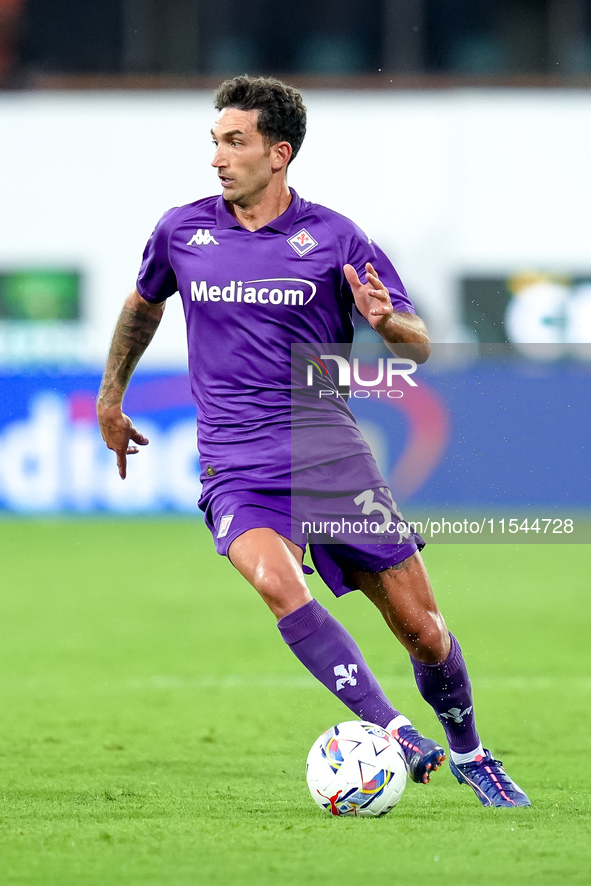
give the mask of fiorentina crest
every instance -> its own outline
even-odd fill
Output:
[[[318,245],[318,243],[304,228],[302,230],[287,240],[287,241],[297,254],[301,257],[310,251]]]

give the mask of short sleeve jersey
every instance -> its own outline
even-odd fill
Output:
[[[223,197],[209,197],[164,213],[147,244],[137,283],[138,292],[146,301],[159,303],[179,291],[186,319],[191,390],[197,406],[198,444],[202,467],[209,466],[213,473],[249,470],[253,477],[268,478],[294,467],[290,445],[291,379],[291,344],[352,342],[354,300],[342,268],[350,262],[364,282],[366,261],[372,262],[389,291],[395,311],[415,312],[398,275],[387,256],[349,219],[323,206],[303,200],[292,190],[292,202],[282,215],[255,232],[245,229],[235,218]],[[333,454],[335,458],[368,450],[347,407],[342,404],[328,421],[342,426],[338,435],[340,451]],[[308,453],[300,459],[302,468],[325,456]]]

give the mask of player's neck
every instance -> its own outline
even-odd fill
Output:
[[[250,206],[242,207],[235,204],[232,207],[235,217],[248,230],[255,231],[263,227],[284,213],[290,205],[292,197],[286,182],[284,180],[281,188],[274,188],[268,187],[257,202]]]

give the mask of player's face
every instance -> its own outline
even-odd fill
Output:
[[[216,168],[223,190],[224,199],[245,209],[256,204],[262,197],[272,178],[273,160],[271,147],[257,128],[258,110],[245,111],[234,108],[225,108],[220,113],[211,131],[216,149],[212,164]]]

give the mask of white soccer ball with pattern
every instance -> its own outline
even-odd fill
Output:
[[[397,741],[379,726],[365,721],[350,721],[333,726],[325,732],[314,742],[307,759],[306,774],[309,790],[315,802],[328,813],[334,815],[365,816],[378,816],[386,814],[399,802],[406,785],[407,773],[404,755]]]

